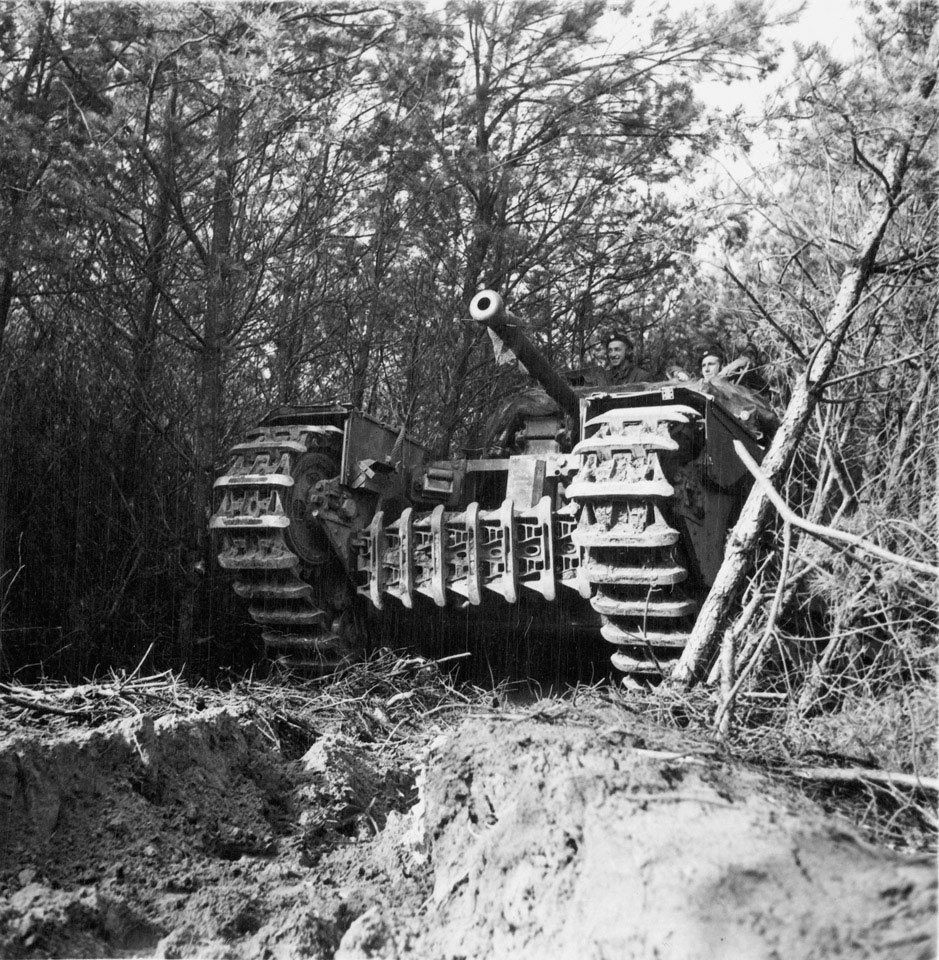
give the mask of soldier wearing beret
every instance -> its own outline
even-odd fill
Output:
[[[606,338],[607,359],[611,384],[628,384],[651,381],[651,373],[634,363],[634,350],[632,342],[626,334],[619,331],[613,331]]]

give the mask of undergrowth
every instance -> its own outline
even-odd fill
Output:
[[[573,686],[561,691],[505,684],[485,688],[456,682],[448,669],[452,662],[405,656],[385,649],[328,677],[312,678],[275,670],[265,677],[248,675],[223,685],[189,684],[170,672],[146,676],[118,673],[78,686],[51,683],[38,687],[0,686],[0,731],[8,733],[30,727],[52,731],[77,725],[94,725],[131,715],[191,715],[211,707],[235,706],[267,725],[270,738],[287,758],[301,757],[326,731],[340,733],[375,750],[415,759],[432,740],[468,718],[510,712],[547,722],[610,729],[611,723],[665,746],[732,758],[772,773],[858,825],[872,841],[909,850],[934,851],[937,845],[936,790],[874,781],[863,771],[893,772],[934,779],[937,753],[937,710],[934,686],[928,681],[885,689],[858,689],[808,716],[799,708],[798,698],[744,694],[738,703],[732,737],[718,740],[713,728],[720,697],[703,685],[684,692],[667,687],[627,693],[609,682]],[[845,781],[803,779],[805,769],[861,771]]]

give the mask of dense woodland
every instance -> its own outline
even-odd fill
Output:
[[[631,332],[649,369],[692,363],[698,344],[719,338],[730,352],[751,339],[772,376],[779,413],[801,389],[804,403],[775,486],[800,518],[862,538],[859,550],[772,518],[735,609],[738,667],[759,677],[770,660],[799,678],[805,710],[835,684],[843,696],[873,689],[929,689],[936,658],[937,423],[936,6],[934,0],[875,0],[857,12],[863,37],[853,57],[840,60],[806,42],[793,75],[779,73],[774,11],[749,0],[683,14],[623,12],[611,3],[518,0],[496,3],[77,4],[23,1],[0,6],[0,674],[34,681],[40,674],[75,679],[142,659],[204,673],[228,663],[244,638],[246,618],[217,572],[206,527],[214,475],[227,447],[271,405],[334,397],[401,424],[440,455],[472,445],[480,424],[520,382],[518,373],[495,367],[488,339],[462,318],[481,284],[500,290],[558,366],[579,366],[612,324]],[[718,109],[709,94],[722,85],[768,78],[775,92],[758,118]]]

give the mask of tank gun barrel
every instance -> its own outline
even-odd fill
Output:
[[[487,325],[515,355],[528,372],[545,390],[564,412],[570,415],[576,424],[579,417],[580,400],[572,388],[547,360],[521,329],[521,321],[507,310],[501,295],[491,290],[483,290],[476,294],[470,304],[470,314],[473,320]]]

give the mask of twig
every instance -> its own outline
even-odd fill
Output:
[[[716,751],[686,752],[679,752],[641,748],[634,748],[632,752],[638,755],[661,760],[698,764],[703,764],[710,759],[714,759],[717,755]]]
[[[784,547],[778,582],[771,608],[769,612],[762,637],[749,660],[743,665],[732,687],[723,697],[714,722],[715,727],[720,731],[724,713],[732,708],[736,695],[753,670],[761,661],[762,655],[775,631],[775,625],[779,610],[788,567],[791,544],[791,525],[787,522],[784,528]]]
[[[836,378],[827,381],[824,385],[824,389],[828,389],[838,384],[863,377],[880,371],[884,369],[904,363],[909,361],[918,359],[924,355],[924,351],[918,351],[899,358],[897,358],[883,363],[871,368],[867,368]]]
[[[759,588],[755,588],[743,611],[737,619],[733,626],[735,645],[748,626],[760,604],[764,599]],[[717,659],[707,679],[707,685],[712,686],[719,680],[722,668],[721,660]],[[738,654],[735,661],[735,672],[747,661],[749,652],[753,646],[748,642]]]
[[[152,641],[137,666],[127,679],[121,683],[122,688],[132,683],[137,674],[139,673],[144,663],[154,647],[155,643]],[[148,682],[144,679],[138,682],[142,683]]]
[[[721,704],[719,714],[715,722],[718,738],[723,741],[728,740],[732,732],[733,723],[734,705],[733,701],[735,657],[736,646],[735,641],[735,629],[731,626],[726,629],[720,646],[720,676]]]

